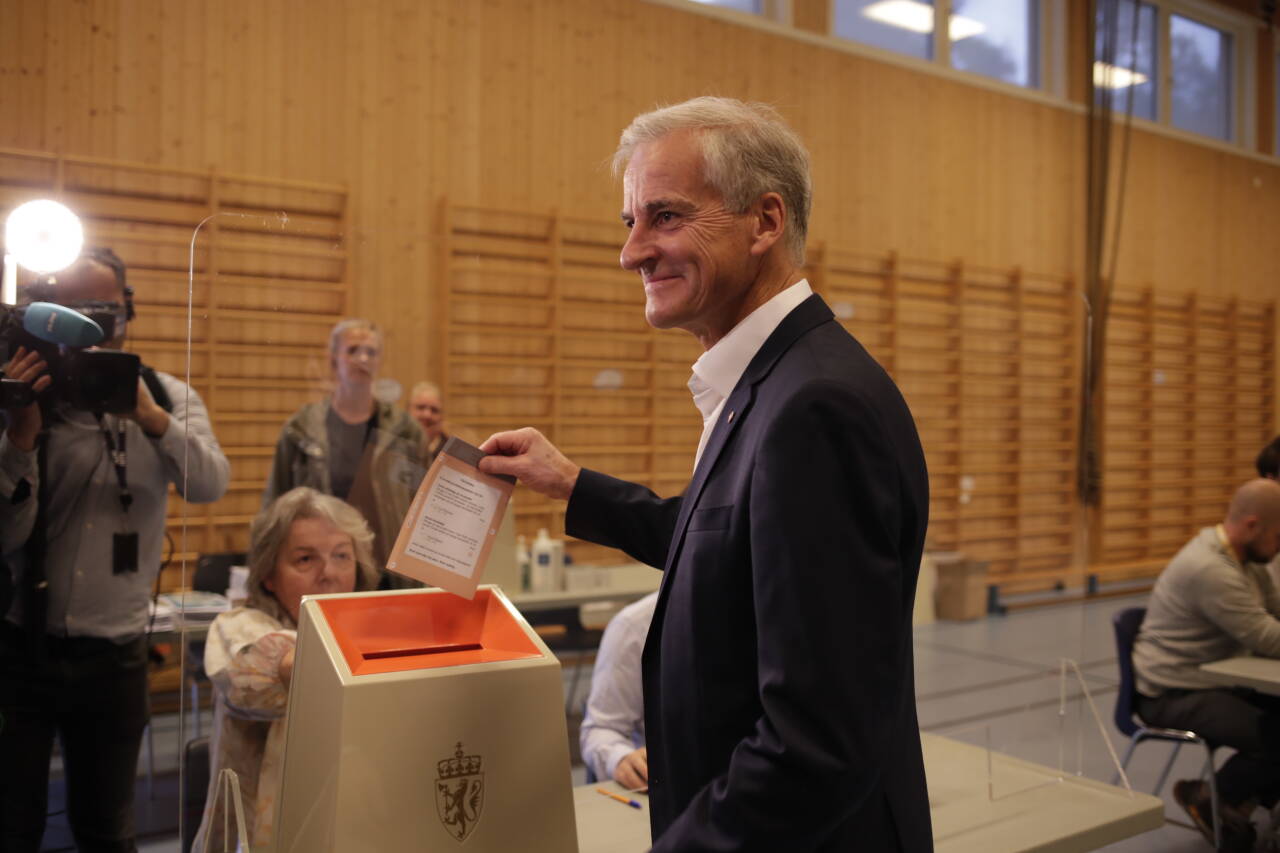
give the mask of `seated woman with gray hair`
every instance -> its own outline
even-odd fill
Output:
[[[300,602],[304,595],[375,589],[378,577],[371,555],[372,534],[362,514],[345,502],[308,487],[298,487],[273,500],[253,521],[250,538],[248,596],[245,605],[218,616],[210,627],[205,649],[204,667],[215,689],[215,719],[210,747],[211,779],[203,818],[193,852],[224,850],[223,835],[229,804],[216,797],[218,774],[227,767],[237,772],[244,808],[251,849],[271,849],[275,799],[279,786],[285,740],[285,714],[294,660]]]

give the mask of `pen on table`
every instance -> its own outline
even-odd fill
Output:
[[[620,795],[609,791],[603,788],[597,787],[596,791],[600,794],[637,809],[643,808],[638,801],[624,797]]]

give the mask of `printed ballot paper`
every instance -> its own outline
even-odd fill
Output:
[[[449,438],[420,485],[387,563],[388,569],[469,599],[473,598],[515,483],[515,478],[485,474],[476,467],[485,453],[458,438]]]

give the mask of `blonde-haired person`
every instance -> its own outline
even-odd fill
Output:
[[[278,440],[263,498],[264,507],[278,496],[298,486],[308,486],[346,501],[362,512],[374,534],[373,557],[380,570],[384,566],[426,468],[423,461],[424,441],[421,429],[407,413],[375,398],[373,388],[383,354],[383,335],[377,326],[369,321],[355,318],[341,321],[333,327],[329,340],[329,359],[334,378],[333,394],[325,400],[306,404],[285,423]],[[393,587],[422,585],[387,573],[382,584]]]
[[[203,820],[193,848],[194,853],[223,850],[227,803],[214,799],[219,771],[232,768],[239,777],[251,849],[271,849],[275,799],[279,786],[285,740],[285,715],[293,666],[299,608],[303,595],[374,589],[378,575],[371,556],[372,533],[360,512],[339,499],[305,486],[288,491],[259,513],[251,527],[249,595],[245,605],[218,616],[208,633],[203,664],[215,689],[215,719],[210,747],[211,777]]]

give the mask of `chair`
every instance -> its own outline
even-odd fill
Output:
[[[1126,768],[1139,743],[1148,740],[1160,740],[1172,743],[1174,748],[1165,764],[1152,793],[1159,796],[1182,745],[1196,744],[1204,748],[1206,755],[1206,769],[1210,787],[1215,849],[1221,849],[1221,827],[1214,769],[1214,746],[1192,731],[1150,727],[1141,722],[1135,711],[1136,684],[1132,659],[1133,648],[1147,609],[1135,606],[1118,612],[1112,618],[1115,633],[1120,679],[1114,713],[1114,720],[1118,729],[1131,739],[1120,766]],[[1112,784],[1119,783],[1118,772]]]
[[[198,558],[192,584],[192,590],[224,594],[229,586],[231,567],[245,564],[247,554],[242,552],[220,552],[216,553],[201,554]],[[200,684],[208,680],[203,665],[205,641],[201,638],[188,640],[184,678],[190,690],[190,703],[195,722],[194,729],[197,739],[203,734],[199,702],[200,698]]]
[[[192,847],[202,819],[210,778],[210,737],[196,737],[186,744],[183,768],[183,778],[184,792],[182,806],[184,817],[184,828],[182,842],[182,853],[189,853]]]

